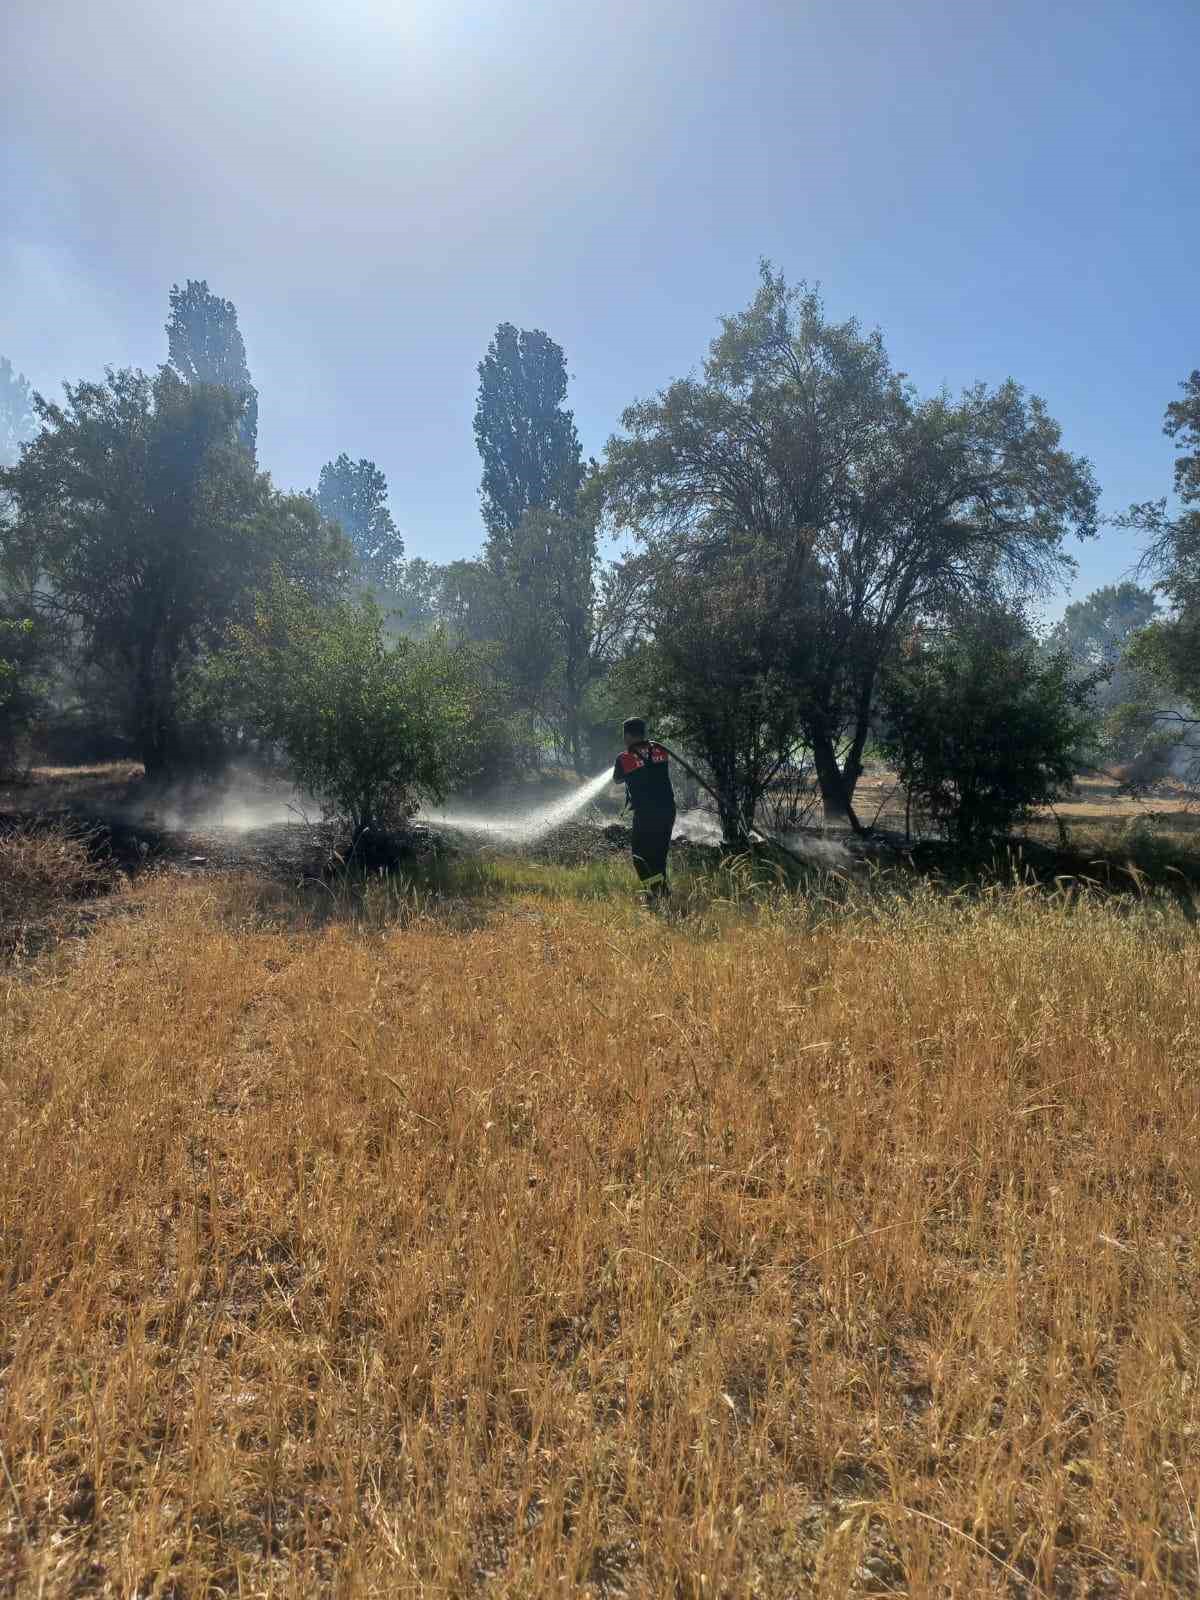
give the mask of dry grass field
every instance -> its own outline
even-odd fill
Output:
[[[0,826],[0,963],[32,954],[71,931],[80,920],[80,904],[115,888],[118,877],[111,864],[92,857],[85,832],[64,832],[61,826],[42,828],[21,823],[12,828]]]
[[[0,783],[0,810],[51,809],[62,806],[102,808],[119,804],[141,784],[144,775],[141,763],[110,762],[83,766],[35,766],[18,780]]]
[[[1170,900],[1115,904],[1012,886],[970,897],[869,887],[846,894],[756,895],[734,878],[695,885],[689,913],[664,924],[631,907],[624,866],[580,870],[501,863],[453,870],[428,888],[290,891],[242,879],[149,878],[119,895],[89,938],[0,977],[0,1592],[25,1596],[418,1596],[1193,1595],[1200,1591],[1200,1317],[1195,1228],[1200,1171],[1200,971],[1195,933]]]
[[[1056,817],[1070,827],[1103,828],[1109,832],[1141,824],[1168,831],[1192,832],[1197,826],[1195,799],[1183,785],[1167,782],[1160,791],[1140,799],[1123,793],[1115,776],[1089,775],[1077,778],[1074,792],[1053,807],[1038,808],[1026,830],[1036,834],[1057,832]],[[903,829],[905,817],[904,795],[894,774],[874,766],[860,781],[855,793],[855,806],[862,823]],[[913,826],[921,826],[918,817]]]

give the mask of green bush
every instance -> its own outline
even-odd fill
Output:
[[[974,846],[1006,834],[1033,806],[1051,802],[1070,789],[1082,752],[1095,729],[1086,689],[1073,682],[1067,656],[1046,657],[1021,627],[988,618],[956,629],[895,666],[885,679],[886,728],[879,742],[908,791],[957,844]]]
[[[481,759],[498,763],[497,740],[503,740],[490,717],[476,655],[469,646],[451,644],[440,633],[423,640],[385,638],[383,613],[369,598],[317,608],[280,579],[259,607],[253,626],[236,629],[227,669],[237,674],[259,733],[282,749],[297,784],[322,802],[328,814],[348,824],[357,839],[366,829],[388,831],[414,812],[422,800],[441,801],[449,790],[473,778]]]

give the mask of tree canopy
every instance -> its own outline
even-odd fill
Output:
[[[394,590],[403,575],[404,542],[389,510],[387,478],[374,462],[364,458],[355,462],[344,452],[322,467],[315,499],[322,516],[339,526],[353,547],[368,581],[388,590]]]
[[[1182,508],[1176,515],[1168,512],[1166,498],[1134,505],[1118,524],[1149,536],[1141,565],[1155,580],[1154,586],[1167,602],[1171,615],[1155,619],[1131,641],[1128,657],[1131,666],[1143,676],[1146,717],[1178,725],[1188,722],[1200,705],[1200,373],[1197,369],[1182,383],[1183,398],[1167,405],[1163,431],[1182,445],[1174,465],[1174,486]]]
[[[1116,668],[1133,635],[1152,621],[1159,612],[1153,592],[1127,579],[1119,584],[1100,587],[1083,599],[1067,606],[1062,619],[1050,635],[1053,644],[1066,651],[1078,666],[1088,668]]]
[[[906,654],[885,673],[883,693],[887,716],[879,742],[909,793],[919,798],[929,816],[960,844],[977,846],[1004,834],[1035,805],[1050,803],[1069,790],[1095,730],[1088,686],[1073,679],[1070,659],[1063,651],[1047,657],[1018,617],[997,606],[968,614]]]
[[[1179,440],[1184,447],[1176,459],[1174,471],[1175,491],[1184,505],[1200,505],[1200,369],[1195,369],[1180,385],[1184,392],[1183,398],[1168,403],[1163,430],[1168,436]]]
[[[812,642],[806,612],[810,589],[804,571],[778,546],[748,537],[709,554],[701,569],[651,552],[640,561],[648,639],[616,676],[630,699],[705,764],[723,801],[720,811],[723,836],[730,845],[744,846],[769,786],[791,759],[803,735],[803,654]]]
[[[149,773],[162,773],[187,760],[180,727],[181,679],[205,649],[217,648],[230,621],[245,612],[276,565],[312,595],[336,593],[348,570],[349,550],[304,496],[278,494],[239,441],[240,402],[225,387],[186,382],[165,366],[154,379],[134,370],[109,371],[102,383],[67,384],[64,405],[36,400],[41,430],[16,467],[0,474],[0,486],[11,491],[17,512],[4,537],[8,570],[20,572],[35,610],[69,618],[79,632],[86,655],[123,684],[130,730]]]
[[[683,379],[627,410],[606,454],[606,488],[615,521],[698,582],[722,550],[750,537],[777,550],[790,571],[804,571],[809,588],[803,691],[805,735],[813,750],[827,812],[853,815],[852,798],[871,724],[879,672],[915,619],[936,615],[955,599],[1044,591],[1073,567],[1064,545],[1069,532],[1085,538],[1095,532],[1097,489],[1089,463],[1062,448],[1060,430],[1038,398],[1027,396],[1015,381],[922,400],[889,362],[880,334],[864,335],[855,321],[830,322],[815,291],[789,286],[764,263],[758,294],[744,313],[724,319],[699,378]]]
[[[511,323],[500,324],[477,371],[480,377],[473,430],[483,466],[480,494],[489,556],[502,554],[523,517],[533,509],[572,515],[583,476],[582,455],[572,412],[564,406],[568,378],[563,349],[541,330],[519,330]]]
[[[170,314],[166,325],[170,364],[187,383],[215,385],[225,388],[241,402],[237,425],[238,438],[254,457],[257,451],[258,395],[250,377],[243,340],[234,304],[211,293],[205,280],[188,280],[184,288],[174,285],[169,292]]]
[[[15,371],[8,357],[0,356],[0,467],[10,465],[17,460],[20,446],[30,438],[36,429],[37,421],[29,379]]]

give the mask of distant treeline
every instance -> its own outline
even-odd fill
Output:
[[[237,755],[281,756],[359,828],[411,807],[422,795],[481,786],[549,759],[591,771],[607,755],[616,723],[634,709],[683,743],[715,780],[727,838],[740,840],[781,776],[810,771],[826,815],[856,825],[855,788],[870,753],[888,758],[931,815],[966,838],[1002,830],[1028,805],[1055,797],[1083,766],[1125,761],[1135,782],[1187,769],[1179,747],[1200,694],[1200,371],[1167,410],[1167,431],[1180,441],[1174,514],[1163,499],[1134,506],[1117,524],[1152,586],[1113,585],[1072,606],[1047,638],[1028,619],[1073,571],[1070,541],[1096,537],[1098,488],[1090,462],[1064,448],[1058,422],[1014,381],[925,397],[891,365],[880,333],[828,318],[817,294],[763,266],[752,303],[724,321],[699,372],[627,407],[600,460],[584,460],[567,393],[565,352],[544,332],[501,324],[480,363],[474,432],[482,466],[480,555],[446,564],[407,558],[379,465],[340,452],[309,491],[280,491],[257,463],[258,403],[234,306],[197,280],[170,290],[166,361],[154,375],[114,368],[46,400],[0,359],[0,760],[136,755],[152,778],[215,770]]]

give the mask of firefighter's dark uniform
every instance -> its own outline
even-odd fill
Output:
[[[625,784],[629,803],[633,809],[632,846],[634,866],[643,888],[650,898],[657,900],[669,893],[666,874],[667,860],[676,813],[676,806],[669,770],[667,751],[651,741],[642,741],[618,757],[614,766],[613,782]]]

